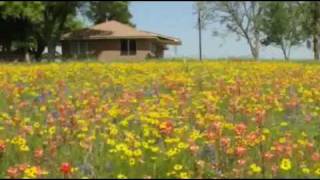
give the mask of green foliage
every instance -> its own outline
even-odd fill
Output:
[[[304,16],[304,20],[302,23],[304,30],[310,35],[316,33],[314,34],[319,34],[320,30],[320,3],[316,1],[312,2],[305,2],[300,4],[301,9]]]
[[[0,16],[2,27],[6,27],[6,29],[0,33],[5,34],[9,34],[11,33],[15,36],[10,36],[5,40],[10,42],[15,48],[21,48],[26,49],[25,52],[29,51],[34,54],[36,58],[39,58],[43,51],[45,46],[50,42],[58,43],[61,33],[67,28],[66,24],[67,25],[72,25],[68,28],[70,31],[70,27],[75,26],[70,23],[65,23],[67,20],[73,22],[75,17],[76,8],[78,3],[74,1],[68,2],[51,2],[45,1],[43,2],[1,2],[0,7],[1,11]]]
[[[320,37],[320,2],[318,1],[314,1],[312,2],[304,2],[300,3],[301,8],[303,9],[304,19],[303,23],[302,24],[304,28],[305,33],[309,36],[309,39],[307,41],[308,44],[311,44],[310,39],[312,39],[313,49],[314,55],[314,59],[319,60],[320,58],[320,45],[319,41]],[[311,46],[307,48],[311,48]]]
[[[129,2],[127,1],[92,1],[91,3],[90,1],[89,9],[86,13],[86,14],[90,20],[94,22],[96,24],[103,22],[107,20],[117,20],[117,21],[131,25],[134,25],[129,21],[132,16],[129,10]]]
[[[296,4],[289,2],[268,2],[264,4],[262,19],[261,23],[261,31],[264,33],[265,37],[262,41],[262,44],[266,46],[271,45],[279,46],[283,52],[285,59],[289,59],[291,47],[301,44],[306,38],[305,32],[302,26],[302,23],[304,19],[301,8]]]
[[[0,14],[3,18],[6,18],[11,17],[19,19],[20,18],[27,19],[33,22],[36,22],[41,20],[42,18],[42,14],[44,10],[44,6],[42,2],[36,2],[38,1],[30,2],[10,1],[6,2],[0,2],[1,11]]]
[[[16,49],[25,49],[24,51],[30,47],[35,47],[35,39],[32,35],[34,29],[33,24],[38,23],[42,21],[42,16],[44,9],[44,5],[40,2],[0,2],[0,23],[1,27],[3,27],[0,31],[1,34],[3,34],[4,40],[6,43],[13,44]]]

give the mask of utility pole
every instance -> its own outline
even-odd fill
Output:
[[[201,62],[202,60],[202,44],[201,39],[202,41],[201,34],[201,13],[200,15],[201,11],[199,6],[198,8],[198,24],[199,38],[199,58]]]

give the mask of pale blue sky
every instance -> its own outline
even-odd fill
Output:
[[[174,2],[165,1],[149,2],[137,1],[135,2],[131,2],[130,6],[130,10],[133,16],[132,22],[136,24],[137,29],[155,32],[180,38],[182,41],[182,45],[177,47],[177,51],[176,55],[173,46],[164,54],[168,57],[170,56],[187,57],[198,57],[198,32],[195,26],[196,25],[197,17],[194,13],[193,2],[187,1],[172,1]],[[207,58],[236,57],[247,56],[251,56],[249,48],[244,40],[237,41],[237,36],[230,34],[224,38],[212,36],[213,28],[223,29],[222,25],[216,24],[207,28],[203,33],[202,43],[203,47],[203,56]],[[308,58],[308,59],[313,57],[311,50],[306,49],[305,44],[301,47],[292,49],[291,58],[295,59]],[[260,53],[262,58],[283,58],[282,52],[277,48],[269,47],[267,48],[262,48]]]

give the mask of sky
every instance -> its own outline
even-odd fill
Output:
[[[131,20],[135,24],[137,29],[159,33],[164,35],[173,36],[181,39],[182,45],[176,47],[176,50],[173,46],[169,46],[169,50],[165,51],[165,57],[189,57],[196,58],[199,56],[198,39],[198,31],[196,27],[197,17],[193,6],[195,2],[187,1],[154,1],[152,2],[136,1],[130,3],[130,11],[133,16]],[[231,33],[224,37],[216,36],[212,35],[213,30],[225,31],[224,25],[214,24],[205,29],[202,33],[202,53],[204,58],[219,58],[242,57],[251,57],[251,55],[249,47],[244,39],[237,40],[237,36]],[[260,55],[262,59],[282,59],[283,55],[280,49],[275,47],[263,47],[260,51]],[[305,48],[305,43],[300,47],[292,48],[291,59],[311,59],[313,55],[311,50]]]

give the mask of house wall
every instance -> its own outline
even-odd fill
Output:
[[[157,54],[155,52],[151,51],[152,40],[136,40],[136,55],[121,55],[121,41],[119,40],[90,40],[88,41],[82,41],[87,43],[87,53],[89,56],[92,55],[97,58],[97,59],[102,61],[119,60],[140,60],[144,59],[148,57],[153,57]],[[74,50],[76,49],[75,44],[72,44],[71,41],[63,41],[62,44],[62,51],[64,56],[74,56]]]

